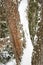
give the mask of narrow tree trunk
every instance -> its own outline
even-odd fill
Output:
[[[41,22],[39,23],[40,29],[39,28],[40,35],[38,36],[40,36],[39,40],[40,38],[41,44],[40,42],[41,46],[40,57],[40,65],[43,65],[43,0],[40,1],[42,1],[41,6],[41,11],[42,9],[41,14]]]

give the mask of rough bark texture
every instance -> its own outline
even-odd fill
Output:
[[[41,45],[41,49],[40,54],[41,52],[40,56],[41,60],[40,58],[40,65],[43,65],[43,0],[42,0],[41,7],[42,7],[41,16],[41,22],[39,23],[40,29],[39,30],[40,34],[39,35],[39,40]]]
[[[7,12],[8,16],[7,14],[7,20],[10,30],[10,32],[12,36],[13,41],[13,45],[14,49],[13,47],[14,51],[16,57],[17,65],[19,65],[20,58],[22,51],[22,47],[21,42],[19,37],[20,33],[20,31],[16,29],[18,29],[18,27],[17,27],[19,20],[20,22],[18,9],[17,2],[15,3],[12,2],[12,0],[6,0],[6,4]]]
[[[43,65],[43,1],[41,4],[41,20],[38,24],[39,27],[37,33],[38,38],[37,43],[38,44],[34,47],[34,51],[38,52],[36,53],[35,54],[33,57],[33,61],[32,59],[33,62],[32,65]]]
[[[18,65],[20,64],[22,52],[22,41],[19,39],[21,39],[20,26],[21,26],[20,22],[20,18],[18,10],[18,1],[16,0],[12,1],[14,0],[2,0],[4,5],[3,6],[5,7],[6,13],[6,20],[8,24],[10,35],[11,33],[11,40],[13,44],[13,48],[16,60],[17,64]]]
[[[33,43],[33,47],[35,48],[33,49],[33,54],[32,54],[32,65],[43,65],[43,0],[30,0],[30,3],[29,3],[29,10],[28,11],[29,12],[29,29],[31,29],[29,30],[30,31],[30,36],[31,36],[32,42]],[[37,16],[36,15],[34,16],[35,13],[39,14],[37,12],[42,11],[40,12],[40,16],[37,15]],[[34,37],[35,37],[35,33],[37,35],[37,42],[36,39],[34,40]],[[40,8],[39,11],[38,10],[37,6],[39,6]],[[40,4],[41,5],[41,7],[38,5],[37,4]],[[37,20],[38,17],[41,17]],[[38,28],[37,28],[37,25],[38,25]],[[36,28],[37,28],[37,31],[36,31]],[[36,43],[33,42],[36,41]],[[39,23],[38,21],[40,21]],[[35,22],[37,22],[35,23]],[[36,3],[36,4],[35,4]],[[36,12],[35,11],[36,11]],[[35,18],[34,18],[35,17]],[[35,23],[35,24],[34,23]],[[37,24],[36,24],[37,23]]]

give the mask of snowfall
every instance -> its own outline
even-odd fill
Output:
[[[30,35],[28,27],[29,27],[28,24],[27,15],[26,10],[28,5],[28,1],[26,0],[22,0],[20,4],[19,5],[18,11],[19,11],[21,23],[23,24],[23,28],[25,33],[26,39],[26,47],[23,52],[24,52],[23,56],[22,57],[21,65],[31,65],[32,56],[33,48],[32,43],[30,37]],[[7,63],[5,65],[16,65],[16,61],[13,59],[11,60]],[[0,65],[4,65],[4,64],[0,64]]]

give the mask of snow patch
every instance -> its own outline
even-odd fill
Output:
[[[7,65],[16,65],[16,61],[13,59],[6,64]]]
[[[23,28],[25,33],[26,41],[26,48],[24,49],[24,53],[22,57],[21,65],[31,65],[32,56],[33,48],[32,43],[30,39],[29,28],[28,30],[29,25],[28,27],[28,21],[26,16],[27,16],[26,10],[27,8],[28,3],[27,0],[22,0],[19,6],[19,10],[18,8],[19,12],[21,21],[21,24],[23,24]]]

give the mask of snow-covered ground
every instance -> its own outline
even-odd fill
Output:
[[[16,65],[16,63],[15,59],[13,59],[8,62],[9,63],[4,64],[0,63],[0,65]]]
[[[31,65],[32,54],[33,50],[32,41],[31,43],[30,36],[28,26],[28,21],[26,15],[27,17],[26,11],[28,3],[27,0],[22,0],[20,4],[18,9],[19,11],[21,22],[23,24],[23,28],[25,33],[26,39],[26,48],[24,49],[24,53],[22,57],[21,65]],[[16,65],[16,63],[14,59],[10,61],[5,65]],[[4,65],[5,64],[0,64],[0,65]]]
[[[14,58],[13,60],[9,61],[6,65],[16,65],[16,62]]]
[[[26,0],[22,0],[19,6],[19,12],[22,25],[23,23],[23,28],[25,33],[26,39],[26,48],[24,49],[24,53],[22,58],[21,65],[31,65],[32,54],[33,50],[32,41],[31,43],[30,36],[28,26],[27,14],[26,11],[28,3],[28,1]]]

